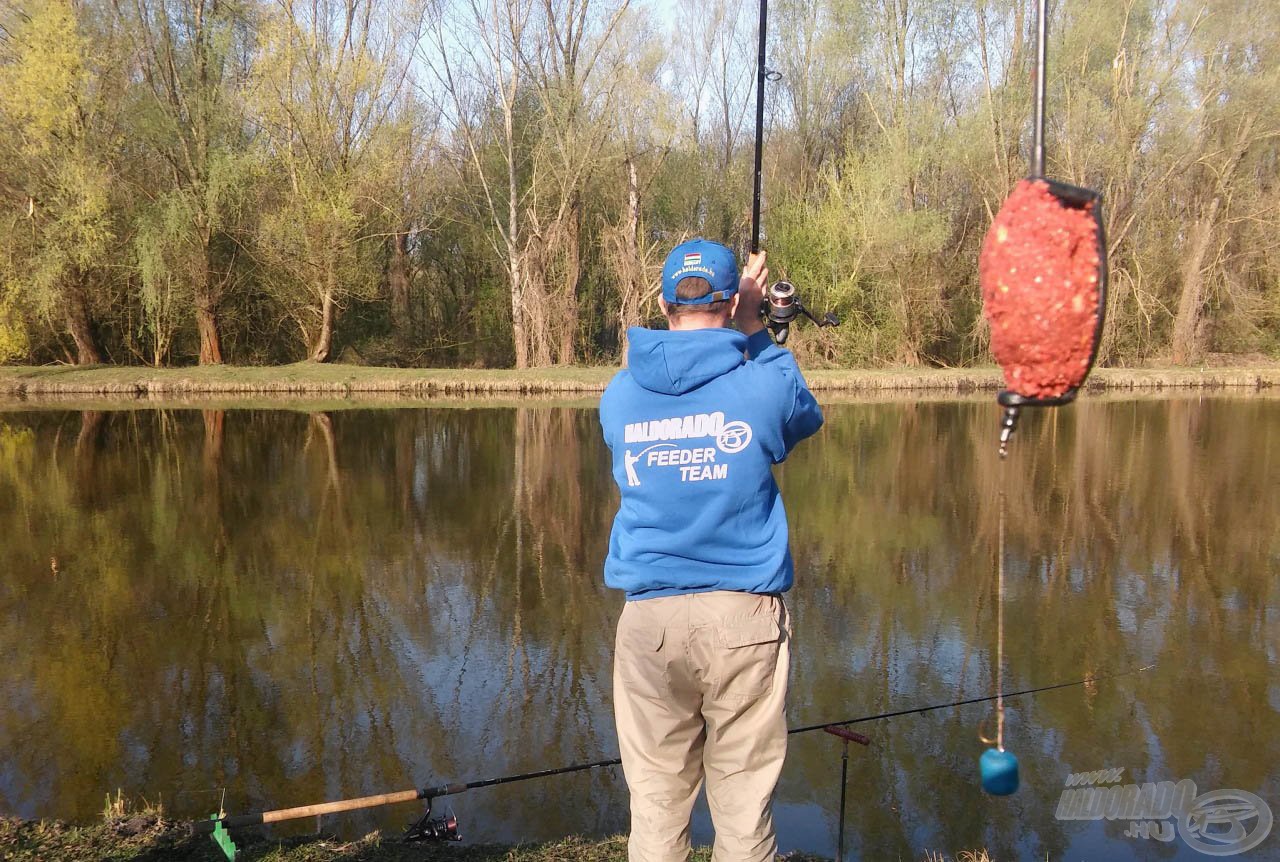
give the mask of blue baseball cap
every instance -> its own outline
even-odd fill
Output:
[[[700,238],[696,238],[676,246],[667,257],[663,269],[662,294],[667,304],[702,305],[730,298],[738,293],[739,285],[739,271],[734,253],[723,244]],[[677,298],[676,288],[680,281],[690,277],[701,277],[711,285],[711,291],[702,297],[691,299]]]

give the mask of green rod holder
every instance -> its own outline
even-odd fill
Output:
[[[222,813],[209,816],[211,820],[217,820],[211,834],[212,840],[222,851],[228,862],[236,862],[237,848],[229,833],[221,821]]]

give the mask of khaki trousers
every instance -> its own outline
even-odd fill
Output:
[[[632,824],[628,848],[629,862],[684,862],[690,857],[690,812],[703,779],[716,832],[712,862],[767,862],[777,855],[771,804],[787,746],[785,710],[789,663],[790,618],[780,596],[719,591],[627,601],[618,625],[614,670],[615,714],[624,774],[630,791]]]

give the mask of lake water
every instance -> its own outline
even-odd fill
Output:
[[[513,773],[615,756],[609,691],[613,631],[623,598],[603,587],[600,570],[617,497],[593,407],[534,403],[520,407],[449,405],[347,410],[6,410],[0,417],[0,809],[23,817],[97,818],[109,791],[163,803],[172,816],[201,817],[224,805],[236,813]],[[874,745],[850,752],[848,853],[878,860],[987,846],[999,859],[1202,859],[1186,842],[1127,837],[1128,821],[1063,821],[1056,813],[1069,773],[1122,767],[1122,783],[1194,780],[1200,793],[1229,788],[1257,794],[1280,815],[1280,399],[1098,400],[1023,418],[1006,469],[1006,689],[1019,689],[1156,665],[1150,670],[1009,701],[1005,744],[1021,758],[1023,789],[1010,798],[984,796],[975,767],[995,715],[989,703],[858,725]],[[826,404],[827,426],[778,470],[792,526],[797,586],[788,596],[796,626],[789,712],[793,727],[984,695],[993,691],[1001,469],[995,451],[999,409],[987,400]],[[610,769],[473,791],[450,799],[468,840],[515,842],[626,831],[628,802],[620,770]],[[776,808],[780,847],[835,855],[841,744],[822,732],[793,736]],[[407,824],[415,805],[326,819],[325,828],[349,835]],[[1280,858],[1280,829],[1240,858]],[[700,804],[694,840],[710,840],[709,818]]]

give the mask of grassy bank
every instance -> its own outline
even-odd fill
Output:
[[[192,395],[278,396],[319,395],[343,399],[367,397],[503,396],[588,394],[601,392],[617,369],[613,367],[572,367],[529,370],[376,368],[335,364],[300,363],[286,366],[258,367],[214,366],[172,369],[108,366],[0,367],[0,397],[19,399],[74,395],[131,399],[171,398]],[[961,393],[998,390],[1002,382],[998,369],[988,367],[967,369],[875,369],[815,370],[805,373],[814,391],[858,393],[920,392]],[[1246,367],[1097,369],[1089,380],[1090,391],[1158,391],[1191,389],[1252,391],[1280,387],[1280,364]]]
[[[168,859],[194,862],[225,862],[225,857],[207,835],[191,836],[188,824],[167,821],[155,811],[114,817],[92,826],[75,826],[53,821],[25,821],[0,817],[0,858],[14,862],[43,862],[47,860],[133,862],[161,862]],[[238,862],[413,862],[627,862],[626,841],[622,836],[597,841],[573,837],[558,841],[520,846],[480,845],[404,844],[375,832],[358,841],[344,842],[320,836],[285,839],[267,839],[250,831],[235,834]],[[921,862],[992,862],[985,852],[962,851],[953,857],[931,852],[918,857]],[[710,848],[695,848],[692,862],[710,862]],[[793,854],[785,858],[795,862],[819,862],[818,857]]]

